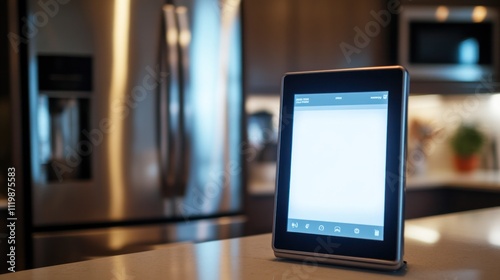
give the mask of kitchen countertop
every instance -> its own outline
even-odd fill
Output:
[[[397,272],[380,272],[367,270],[289,261],[276,259],[271,248],[271,234],[224,240],[195,244],[181,244],[163,249],[99,259],[0,275],[0,279],[151,279],[322,279],[386,279],[390,277],[403,277],[409,279],[498,279],[500,272],[500,207],[409,220],[405,223],[405,259],[408,263],[407,267]]]
[[[407,190],[435,189],[440,188],[455,188],[475,190],[500,191],[500,171],[485,171],[479,170],[469,174],[462,174],[451,171],[446,171],[436,172],[414,176],[407,177]],[[273,195],[275,188],[274,178],[270,178],[271,171],[267,171],[267,177],[250,180],[249,187],[249,193],[252,195]],[[268,164],[265,168],[275,170],[276,166]]]

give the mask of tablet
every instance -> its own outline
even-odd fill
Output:
[[[387,270],[396,270],[403,265],[403,249],[405,176],[405,165],[407,106],[409,79],[407,71],[399,66],[362,68],[308,72],[286,73],[282,82],[279,140],[272,247],[276,257],[297,259],[312,263],[318,262]]]

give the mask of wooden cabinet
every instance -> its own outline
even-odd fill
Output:
[[[477,189],[472,189],[464,187],[442,187],[442,188],[418,190],[407,190],[406,195],[405,218],[409,219],[457,212],[473,210],[492,207],[496,207],[500,206],[500,191],[493,191]]]
[[[365,0],[337,1],[325,0],[305,1],[293,1],[294,5],[293,16],[294,20],[290,23],[293,28],[293,44],[291,44],[291,58],[294,63],[291,70],[309,70],[354,67],[385,64],[387,60],[386,48],[387,30],[372,18],[371,11],[377,12],[384,9],[383,1]],[[358,45],[355,39],[363,37],[367,40],[360,40]]]
[[[270,93],[279,92],[281,77],[288,69],[287,61],[288,55],[288,21],[290,10],[289,0],[250,0],[248,1],[243,1],[244,36],[243,40],[244,44],[244,60],[245,70],[246,92]]]
[[[251,94],[278,94],[280,90],[281,78],[284,72],[367,66],[392,64],[390,43],[392,27],[396,22],[395,14],[391,14],[387,24],[382,25],[373,15],[388,9],[385,0],[318,0],[313,1],[299,0],[251,0],[244,2],[244,39],[246,91]]]
[[[247,218],[247,221],[245,225],[245,235],[253,235],[257,234],[268,233],[272,231],[274,214],[274,195],[270,194],[267,195],[249,194],[247,198],[247,204],[248,206],[245,214]]]

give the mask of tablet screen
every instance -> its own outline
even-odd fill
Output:
[[[310,234],[334,236],[384,241],[384,231],[385,180],[388,107],[388,91],[367,91],[363,92],[294,94],[294,116],[291,151],[290,178],[290,193],[289,198],[287,231]]]
[[[388,270],[398,269],[403,265],[404,241],[405,156],[406,144],[406,118],[409,77],[406,70],[399,66],[385,66],[364,68],[288,73],[283,77],[280,111],[280,122],[272,248],[276,257],[304,260],[313,259],[318,262]]]

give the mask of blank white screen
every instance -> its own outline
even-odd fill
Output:
[[[387,109],[344,109],[340,110],[295,110],[294,115],[291,162],[290,195],[288,218],[368,225],[383,226],[384,222],[385,178],[387,115]]]

